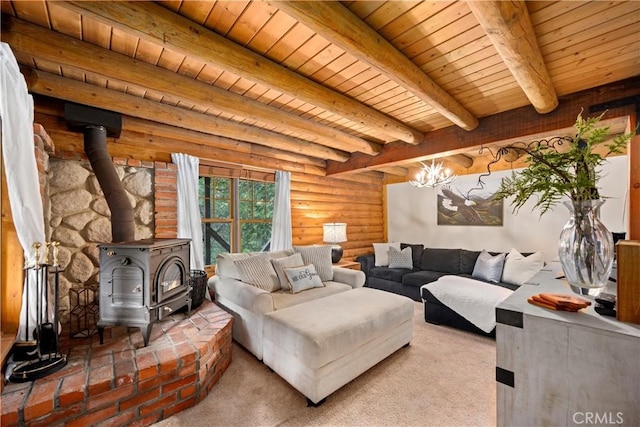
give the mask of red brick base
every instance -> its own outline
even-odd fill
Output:
[[[108,425],[149,425],[195,405],[207,396],[231,362],[233,316],[206,300],[189,318],[184,314],[176,314],[169,319],[154,324],[148,346],[143,348],[143,340],[139,329],[122,327],[106,328],[104,344],[100,346],[98,336],[82,339],[67,339],[61,345],[62,350],[69,353],[67,365],[59,371],[32,382],[7,384],[2,393],[2,426],[21,425],[48,425],[85,426],[101,423]]]

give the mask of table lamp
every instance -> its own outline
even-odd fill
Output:
[[[323,241],[332,245],[332,263],[336,263],[339,262],[343,254],[343,248],[338,243],[346,242],[347,240],[346,223],[323,223]]]

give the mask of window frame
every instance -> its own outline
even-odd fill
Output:
[[[201,221],[204,230],[206,230],[205,224],[212,223],[222,223],[230,224],[231,231],[230,234],[229,252],[236,253],[242,250],[242,225],[246,223],[268,223],[272,226],[273,222],[273,218],[256,219],[240,219],[240,184],[241,180],[257,182],[261,182],[269,184],[275,184],[275,173],[227,166],[221,166],[218,164],[201,164],[199,172],[199,178],[226,179],[230,180],[229,202],[230,206],[229,213],[230,217],[225,219],[202,216]],[[203,248],[205,251],[205,262],[207,261],[206,250],[208,237],[205,231],[203,234]],[[212,270],[215,264],[215,259],[210,259],[211,264],[206,264],[205,269]],[[269,239],[262,250],[267,250],[271,243]],[[255,204],[254,192],[250,201]],[[215,185],[212,191],[215,195]],[[272,202],[275,203],[275,193]],[[199,204],[204,199],[199,198]],[[214,216],[214,211],[209,213]],[[205,213],[207,209],[207,205],[205,205]],[[211,197],[215,202],[215,198]]]

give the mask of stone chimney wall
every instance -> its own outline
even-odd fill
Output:
[[[56,157],[50,156],[46,182],[49,209],[44,218],[48,225],[47,238],[60,242],[59,253],[60,268],[65,269],[60,276],[59,297],[60,319],[63,325],[68,325],[71,307],[77,301],[69,301],[70,289],[79,290],[86,287],[97,288],[99,280],[99,244],[111,242],[110,211],[98,182],[88,160],[82,154],[56,152]],[[177,237],[177,198],[176,179],[177,169],[175,165],[162,162],[145,162],[133,159],[113,158],[114,164],[135,212],[135,240],[157,237]]]

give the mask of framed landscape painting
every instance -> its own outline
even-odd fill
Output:
[[[465,191],[458,188],[454,188],[450,186],[444,186],[439,189],[437,197],[437,225],[487,226],[503,226],[503,213],[504,205],[503,200],[495,200],[494,197],[497,189],[489,190],[485,189],[476,191],[469,190]]]

